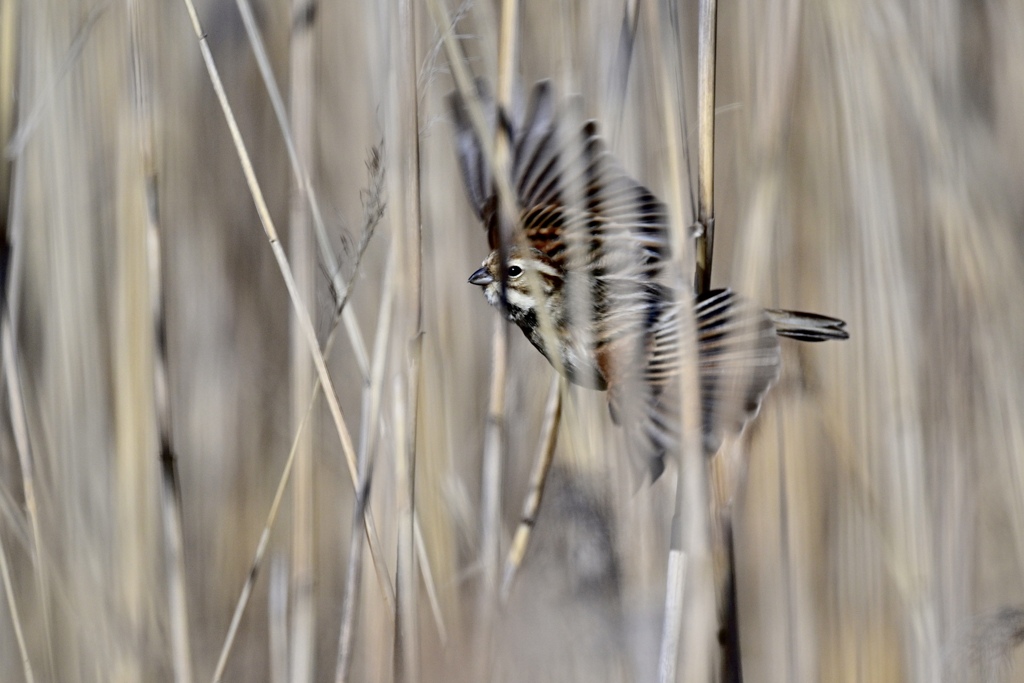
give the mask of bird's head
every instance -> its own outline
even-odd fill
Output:
[[[532,313],[536,316],[537,296],[548,302],[561,290],[563,275],[560,269],[537,249],[524,249],[514,246],[509,249],[502,270],[499,250],[492,251],[479,269],[470,276],[469,283],[482,287],[486,298],[491,305],[504,308],[510,319],[517,322]],[[506,280],[505,295],[503,303],[501,280],[503,269]]]

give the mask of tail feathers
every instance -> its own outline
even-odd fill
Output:
[[[845,321],[827,316],[813,313],[775,309],[767,309],[766,314],[774,325],[779,336],[807,342],[818,342],[832,340],[844,340],[849,338]]]

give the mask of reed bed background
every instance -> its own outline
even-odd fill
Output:
[[[454,86],[433,2],[197,1],[200,42],[185,2],[0,0],[0,220],[13,246],[3,330],[3,416],[0,431],[0,679],[7,681],[386,681],[649,681],[657,678],[675,476],[637,488],[601,395],[573,389],[564,406],[552,477],[523,568],[503,608],[494,593],[541,436],[554,371],[515,329],[510,331],[501,459],[484,464],[494,313],[466,279],[486,255],[486,241],[463,195],[444,98]],[[762,304],[825,312],[849,321],[850,341],[807,348],[785,344],[785,372],[745,439],[726,448],[749,465],[733,500],[744,674],[748,681],[1023,681],[1024,597],[1024,68],[1024,6],[1017,2],[735,0],[719,6],[715,285],[729,284]],[[691,124],[683,138],[695,154],[696,4],[522,1],[514,37],[518,88],[544,77],[601,127],[625,166],[663,198],[672,196],[664,111]],[[501,7],[486,3],[443,6],[473,73],[496,82]],[[253,167],[248,184],[203,52],[208,47]],[[337,408],[317,393],[310,332],[324,351]],[[636,39],[621,90],[623,28]],[[679,89],[666,93],[663,64],[680,64]],[[702,561],[691,557],[687,599],[692,604]],[[683,626],[714,638],[714,623],[689,618]]]

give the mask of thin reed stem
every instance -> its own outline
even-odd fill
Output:
[[[713,597],[709,573],[707,510],[707,475],[701,442],[700,391],[697,368],[696,334],[692,309],[679,317],[680,359],[684,371],[680,373],[680,440],[671,544],[668,560],[665,612],[659,660],[659,681],[666,683],[677,680],[701,681],[710,680],[712,644],[714,638],[713,609],[708,603]],[[651,49],[658,76],[663,122],[666,138],[669,183],[667,196],[671,226],[670,233],[675,270],[680,279],[692,257],[690,235],[682,219],[685,204],[683,194],[684,164],[682,150],[685,143],[680,134],[681,93],[676,91],[681,80],[676,74],[679,36],[675,33],[670,16],[647,12],[649,34],[659,37],[660,47]],[[692,303],[689,297],[681,297],[679,305],[689,307]],[[679,291],[685,291],[685,280],[679,283]],[[678,672],[680,661],[684,668]]]
[[[319,378],[315,383],[308,401],[303,419],[296,429],[296,433],[273,499],[245,582],[236,605],[217,663],[212,680],[216,683],[222,680],[228,659],[235,637],[269,544],[270,532],[276,519],[292,470],[300,441],[321,389]],[[376,572],[378,582],[388,611],[392,612],[395,599],[388,569],[385,564],[380,542],[371,516],[366,513],[363,517],[363,532],[367,540]],[[334,345],[340,317],[340,311],[336,316],[330,332],[324,346],[324,355],[329,357]],[[364,243],[356,258],[355,272],[358,273],[363,254],[368,244]],[[346,292],[351,293],[351,282]],[[342,305],[347,304],[347,299],[342,301]],[[356,494],[360,490],[357,485]]]
[[[21,119],[17,128],[5,147],[5,156],[9,159],[16,159],[22,155],[32,135],[38,127],[43,116],[57,92],[58,88],[79,61],[96,23],[108,7],[108,4],[99,4],[92,7],[76,33],[51,81],[41,91],[36,100]]]
[[[416,525],[416,460],[422,342],[422,214],[421,208],[418,71],[416,1],[398,0],[396,13],[392,15],[396,24],[387,28],[398,38],[393,41],[393,89],[389,93],[392,109],[389,121],[394,128],[390,137],[397,142],[391,149],[396,155],[396,172],[393,176],[392,195],[398,198],[398,219],[396,224],[400,237],[395,244],[400,265],[398,295],[401,303],[398,334],[394,336],[399,354],[398,375],[395,380],[395,494],[397,506],[397,543],[395,676],[397,680],[415,683],[420,677],[417,563]]]
[[[336,310],[340,311],[347,335],[352,346],[356,362],[364,381],[368,381],[369,367],[366,346],[360,324],[353,311],[344,307],[341,303],[348,297],[348,290],[326,228],[317,196],[315,185],[311,180],[308,168],[309,155],[304,153],[305,164],[300,158],[299,151],[287,109],[272,69],[270,60],[249,0],[235,0],[274,113],[284,141],[292,173],[300,193],[308,204],[319,249],[319,256],[323,261],[335,298]],[[302,26],[309,30],[306,11],[311,4],[304,0],[296,0],[293,6],[296,21],[293,32]],[[304,70],[311,71],[312,65]]]
[[[305,416],[308,397],[314,382],[307,351],[303,348],[302,332],[293,314],[291,330],[291,385],[293,426],[308,422],[300,442],[295,466],[292,502],[292,542],[289,581],[291,627],[288,652],[290,659],[290,682],[303,683],[312,680],[316,638],[316,603],[314,599],[314,580],[315,530],[314,519],[315,483],[312,434],[315,430],[315,415]],[[288,121],[278,118],[284,137],[294,136],[294,144],[287,144],[294,174],[289,205],[289,245],[297,283],[307,311],[316,311],[316,249],[313,238],[309,190],[313,185],[308,170],[314,155],[315,108],[315,25],[305,13],[306,0],[291,0],[290,60],[290,117],[295,126],[294,132],[289,130]]]
[[[358,482],[355,449],[338,401],[337,394],[319,346],[315,329],[296,285],[292,269],[282,247],[262,191],[256,177],[248,151],[242,137],[192,0],[183,0],[187,8],[206,68],[226,121],[245,177],[259,217],[297,315],[297,320],[312,357],[340,439],[353,485]]]
[[[260,219],[297,316],[297,321],[312,355],[317,372],[319,383],[322,387],[340,440],[353,487],[358,487],[358,477],[355,449],[340,406],[335,388],[319,346],[314,327],[297,288],[291,268],[282,247],[257,179],[247,150],[229,102],[192,0],[183,0],[188,10],[203,59],[232,137],[233,142]],[[379,565],[383,556],[379,550],[372,515],[367,511],[366,528],[371,549]]]
[[[20,470],[25,512],[31,532],[29,548],[38,587],[38,608],[42,616],[45,637],[46,669],[48,677],[52,679],[55,669],[50,604],[49,570],[41,530],[35,471],[35,458],[30,437],[17,344],[21,283],[23,267],[23,250],[11,250],[7,267],[6,282],[0,284],[5,289],[0,307],[0,339],[9,405],[11,425]],[[8,230],[12,244],[22,243],[25,176],[25,163],[15,163],[11,191]]]
[[[153,400],[158,432],[159,456],[161,467],[161,510],[167,566],[167,596],[170,619],[171,649],[175,680],[179,683],[190,683],[193,679],[192,659],[189,633],[180,487],[173,441],[166,331],[167,327],[162,262],[162,234],[159,215],[158,182],[154,157],[154,128],[148,64],[142,53],[144,42],[141,11],[137,0],[128,0],[134,93],[133,107],[142,172],[144,177],[146,235],[149,276],[151,319],[154,352],[153,365]]]
[[[515,533],[506,558],[501,589],[501,599],[503,604],[508,601],[513,581],[526,555],[532,530],[535,525],[543,497],[548,475],[552,464],[561,420],[563,393],[567,388],[559,375],[552,377],[551,387],[546,405],[538,452],[530,478],[529,489],[523,504],[520,521]]]
[[[698,189],[695,290],[698,297],[711,290],[715,223],[714,200],[714,167],[716,100],[717,25],[717,0],[701,0],[699,7],[698,33]],[[709,516],[713,525],[712,540],[716,547],[712,557],[721,557],[715,584],[719,615],[720,679],[725,683],[741,683],[743,678],[739,636],[738,593],[733,524],[730,502],[738,486],[738,480],[726,482],[725,491],[709,486]],[[728,469],[728,463],[723,456],[722,465]]]
[[[700,295],[710,290],[713,254],[715,221],[714,212],[714,148],[717,14],[717,0],[701,0],[699,8],[698,73],[698,232],[696,244],[696,259],[695,292]]]
[[[358,321],[352,309],[346,306],[350,293],[350,285],[345,283],[325,227],[315,189],[306,166],[302,161],[285,105],[271,67],[269,58],[255,19],[249,0],[237,0],[237,5],[284,140],[292,171],[299,191],[307,201],[319,247],[319,254],[325,265],[336,300],[336,309],[340,315],[364,381],[368,381],[370,369],[364,338]],[[383,557],[378,548],[372,515],[366,514],[366,524],[371,554],[378,569],[378,578],[388,575],[383,571]],[[358,491],[358,472],[347,431],[339,430],[353,484]],[[430,594],[436,595],[424,547],[416,544],[418,564]],[[326,393],[337,426],[340,408],[335,412],[337,401],[333,389]],[[215,69],[211,58],[207,60],[208,47],[204,49],[205,41],[197,29],[208,70]],[[306,25],[307,13],[295,14],[299,25]],[[434,610],[434,617],[440,629],[444,630],[439,610]],[[303,323],[298,326],[308,338],[308,330]],[[385,590],[385,596],[392,596],[390,583]],[[321,374],[321,368],[314,355],[317,372]],[[414,518],[414,528],[419,528],[418,520]],[[193,27],[198,28],[198,21],[193,19]],[[303,10],[309,3],[300,3]],[[222,108],[228,103],[222,98]],[[388,597],[389,604],[393,604],[393,598]],[[380,218],[379,214],[373,218],[374,222]],[[243,160],[243,171],[248,162]],[[237,137],[236,146],[242,141]],[[235,127],[229,120],[233,131]]]
[[[390,252],[382,287],[379,321],[373,349],[370,379],[363,392],[363,422],[361,426],[359,453],[359,469],[360,483],[354,502],[352,529],[347,557],[346,581],[342,601],[342,613],[335,680],[339,683],[349,680],[349,674],[354,653],[353,646],[361,580],[363,535],[360,530],[364,523],[372,471],[372,454],[376,445],[376,437],[383,391],[384,374],[392,320],[392,303],[394,299],[394,253]]]
[[[23,672],[27,683],[34,683],[33,669],[26,644],[20,616],[17,605],[14,588],[12,583],[6,550],[3,546],[2,539],[0,539],[0,578],[3,584],[5,594],[10,612],[11,620],[22,661]]]
[[[502,494],[502,469],[504,458],[506,423],[506,401],[509,327],[505,320],[497,318],[492,338],[492,370],[481,479],[481,557],[483,569],[483,581],[478,608],[479,632],[478,654],[482,673],[489,667],[499,586]],[[500,111],[510,111],[517,61],[519,0],[502,0],[500,13],[497,70],[497,106]],[[495,131],[478,137],[482,142],[494,135],[494,155],[493,176],[500,179],[498,184],[511,182],[511,164],[510,141],[505,130],[499,125]],[[519,233],[516,217],[518,206],[509,188],[509,195],[502,200],[499,215],[499,249],[503,252],[516,240]]]
[[[268,633],[268,651],[269,665],[268,678],[271,683],[289,683],[288,640],[288,565],[287,558],[277,554],[271,561],[267,601]]]

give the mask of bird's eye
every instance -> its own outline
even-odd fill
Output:
[[[509,277],[517,277],[522,274],[523,270],[519,265],[513,265],[509,267],[507,272]]]

